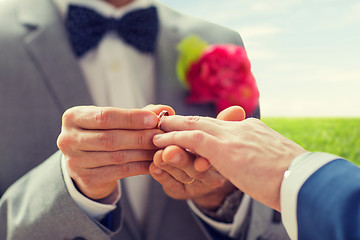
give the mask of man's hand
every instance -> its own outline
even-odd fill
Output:
[[[150,105],[143,109],[125,109],[105,107],[83,106],[71,108],[63,114],[62,130],[57,142],[59,148],[64,154],[69,173],[78,188],[83,194],[92,199],[101,199],[113,192],[118,180],[126,177],[138,175],[149,174],[149,166],[157,148],[153,145],[152,140],[154,135],[161,133],[160,129],[154,129],[157,125],[157,114],[163,110],[167,110],[172,116],[175,112],[170,107]]]
[[[270,207],[280,211],[280,188],[284,172],[295,157],[306,152],[302,147],[281,135],[267,126],[259,120],[252,118],[239,122],[231,122],[208,118],[198,117],[170,116],[164,118],[162,122],[162,129],[168,133],[153,137],[154,144],[159,147],[164,147],[175,145],[191,151],[203,157],[202,160],[206,164],[206,159],[224,176],[232,182],[235,186],[255,199]],[[225,111],[233,111],[229,109]]]
[[[168,146],[163,150],[159,150],[154,157],[154,161],[150,166],[150,173],[162,186],[167,195],[175,199],[190,199],[199,206],[206,209],[211,210],[217,209],[221,204],[226,196],[236,188],[212,167],[202,172],[195,170],[194,165],[195,155],[186,151],[178,146]]]
[[[177,199],[190,199],[199,206],[206,209],[211,210],[217,209],[222,203],[226,196],[236,188],[228,180],[211,167],[208,161],[202,157],[198,157],[192,153],[174,145],[170,145],[163,150],[159,150],[154,157],[154,161],[150,166],[150,174],[162,185],[165,192],[171,197]],[[221,113],[218,117],[220,119],[230,121],[240,121],[245,118],[245,114],[242,109],[238,108],[238,109]],[[187,123],[192,124],[192,121],[196,122],[198,118],[196,117],[190,117],[192,120]]]

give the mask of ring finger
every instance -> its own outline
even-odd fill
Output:
[[[194,178],[188,175],[184,170],[180,168],[174,167],[168,164],[163,160],[164,152],[163,150],[160,150],[156,152],[154,156],[154,165],[162,170],[166,172],[173,177],[173,178],[182,183],[187,184],[191,182],[193,182]],[[182,161],[183,159],[179,160]]]

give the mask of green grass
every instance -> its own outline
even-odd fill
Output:
[[[345,158],[360,166],[360,118],[280,118],[266,117],[261,119],[269,126],[283,135],[296,142],[309,151],[318,151],[331,153]]]

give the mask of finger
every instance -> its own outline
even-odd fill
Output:
[[[63,115],[63,125],[66,127],[76,127],[86,129],[147,129],[154,128],[157,123],[157,118],[156,114],[150,111],[139,109],[127,109],[108,107],[81,106],[68,109]]]
[[[218,149],[221,143],[221,140],[205,132],[197,130],[192,131],[178,131],[161,134],[155,135],[153,139],[153,142],[157,147],[162,148],[172,145],[176,145],[184,149],[188,149],[201,156],[208,159],[216,157],[218,155],[219,149]]]
[[[149,168],[149,171],[152,177],[161,184],[165,192],[171,197],[177,199],[186,199],[187,195],[186,190],[184,184],[178,181],[165,171],[161,170],[161,169],[156,167],[154,163],[152,163]]]
[[[162,133],[162,131],[157,129],[151,129],[149,130],[142,130],[138,131],[130,130],[107,130],[103,131],[89,130],[82,130],[80,134],[78,134],[77,139],[74,144],[72,148],[78,149],[82,151],[107,151],[130,150],[134,150],[138,149],[149,150],[158,148],[152,143],[153,136],[157,134]]]
[[[156,105],[150,104],[143,108],[145,110],[151,111],[155,113],[157,115],[164,110],[167,111],[170,116],[173,115],[175,115],[175,113],[174,109],[169,106],[165,105]]]
[[[218,114],[217,119],[221,120],[230,121],[241,121],[245,119],[246,115],[246,114],[243,108],[239,106],[232,106],[222,111]]]
[[[177,131],[194,130],[200,130],[208,133],[212,135],[216,135],[222,132],[221,127],[223,125],[222,121],[212,118],[196,116],[185,116],[175,115],[173,116],[164,116],[162,119],[161,125],[161,129],[165,132]]]
[[[196,171],[203,172],[209,169],[211,166],[210,162],[205,158],[201,157],[197,157],[194,161],[194,167]]]
[[[80,181],[82,185],[90,187],[98,184],[102,184],[110,182],[116,181],[123,178],[132,176],[149,174],[149,167],[152,162],[144,161],[139,162],[132,162],[120,165],[103,166],[101,167],[88,169],[78,168],[71,168],[71,166],[68,166],[70,176],[77,181]]]
[[[187,151],[177,146],[169,146],[164,149],[162,157],[163,161],[169,166],[173,167],[175,169],[179,169],[187,174],[190,178],[185,181],[182,181],[185,183],[190,181],[194,178],[198,179],[202,178],[198,175],[201,175],[201,173],[196,171],[193,166],[193,162],[196,157],[194,154]]]
[[[193,154],[177,146],[167,146],[163,151],[162,158],[165,163],[169,165],[175,169],[181,170],[186,173],[186,175],[190,177],[190,179],[181,182],[188,183],[195,179],[199,182],[203,183],[207,185],[217,185],[219,178],[219,173],[214,169],[210,169],[210,167],[201,172],[196,170],[194,166],[194,161],[197,157]],[[167,171],[172,175],[172,172]]]
[[[88,169],[101,167],[105,166],[120,165],[127,163],[134,162],[148,161],[152,161],[154,156],[155,150],[120,150],[122,151],[104,152],[80,152],[77,156],[71,157],[66,158],[68,165],[73,167],[80,168],[88,168]]]
[[[173,178],[182,183],[187,183],[192,181],[194,177],[190,177],[183,169],[177,167],[173,167],[172,165],[167,164],[164,160],[164,153],[166,152],[166,148],[163,152],[163,150],[156,152],[156,154],[154,156],[154,162],[155,166],[166,172],[173,177]]]
[[[238,106],[232,106],[222,111],[218,114],[217,119],[227,121],[241,121],[245,119],[246,115],[245,111],[242,107]],[[209,169],[211,165],[210,162],[206,159],[202,157],[197,157],[194,161],[194,167],[196,171],[203,172]]]
[[[75,182],[80,191],[87,196],[94,199],[99,199],[105,197],[112,192],[112,190],[114,187],[114,182],[120,179],[127,177],[139,175],[149,174],[149,167],[152,162],[137,162],[135,163],[129,163],[121,165],[116,165],[97,168],[91,169],[73,169],[68,167],[70,176]]]

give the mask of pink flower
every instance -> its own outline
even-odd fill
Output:
[[[187,100],[190,103],[207,103],[211,102],[215,104],[218,112],[219,112],[230,106],[237,105],[243,107],[248,116],[252,114],[258,105],[259,94],[255,80],[251,70],[251,65],[244,48],[234,45],[213,45],[206,48],[199,60],[191,64],[186,74],[186,79],[190,89],[190,94]]]

